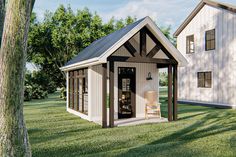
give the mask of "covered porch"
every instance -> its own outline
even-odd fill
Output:
[[[155,36],[147,27],[143,27],[140,31],[122,45],[128,52],[129,56],[124,54],[121,56],[119,52],[116,52],[111,55],[107,57],[107,63],[102,64],[103,73],[102,74],[103,85],[102,90],[103,103],[102,108],[102,127],[109,127],[131,125],[141,124],[146,123],[157,123],[169,121],[177,120],[177,69],[178,63],[174,57],[168,51],[158,40]],[[168,68],[168,115],[167,119],[154,117],[145,121],[145,117],[136,116],[136,112],[134,114],[132,117],[125,119],[120,119],[115,115],[117,106],[117,92],[114,91],[117,86],[117,77],[118,73],[117,71],[120,66],[125,67],[135,67],[134,63],[135,64],[140,64],[141,66],[150,65],[155,65],[156,70],[153,72],[151,67],[146,68],[154,73],[151,74],[158,75],[159,73],[159,69],[164,68]],[[135,74],[136,79],[141,79],[138,77],[147,77],[147,71],[143,70],[141,75]],[[134,98],[134,104],[133,111],[138,111],[136,108],[138,103],[136,98]],[[136,97],[138,96],[137,91],[131,93]],[[109,96],[109,102],[107,105],[107,93]],[[159,87],[158,81],[156,81],[157,89]],[[145,90],[139,93],[143,93],[139,95],[144,95]],[[140,88],[144,88],[145,84],[142,84]],[[118,87],[118,91],[121,90],[122,87]],[[109,110],[107,110],[107,106],[109,103]],[[109,82],[107,85],[107,79],[108,78]],[[109,88],[106,88],[108,84]]]

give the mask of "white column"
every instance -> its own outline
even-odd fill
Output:
[[[69,73],[67,70],[66,75],[66,110],[68,110],[69,106]]]
[[[92,67],[88,67],[88,119],[91,120],[92,120]]]

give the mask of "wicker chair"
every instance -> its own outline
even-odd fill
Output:
[[[145,106],[145,119],[148,119],[148,115],[151,115],[161,118],[161,110],[160,105],[162,105],[158,102],[157,97],[157,92],[155,91],[149,91],[145,92],[146,105]]]

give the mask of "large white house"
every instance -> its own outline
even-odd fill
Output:
[[[231,5],[208,0],[202,0],[198,5],[177,30],[174,34],[177,39],[177,49],[186,57],[189,62],[188,66],[178,68],[179,81],[178,83],[179,87],[178,97],[180,102],[211,105],[221,107],[236,108],[236,35],[236,6]]]

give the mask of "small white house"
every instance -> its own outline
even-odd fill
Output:
[[[67,111],[90,121],[97,122],[106,128],[109,123],[110,128],[114,126],[114,121],[124,118],[144,117],[145,108],[144,91],[159,91],[159,68],[168,67],[169,75],[168,109],[168,118],[170,122],[172,119],[177,120],[177,66],[183,66],[187,64],[187,61],[184,57],[170,42],[162,33],[153,21],[148,16],[131,24],[119,30],[93,42],[93,43],[82,51],[74,58],[68,62],[65,66],[60,69],[66,72],[67,80]],[[172,80],[173,82],[173,97],[174,101],[172,107]]]
[[[209,105],[210,106],[233,108],[236,108],[236,53],[236,6],[231,5],[208,0],[202,0],[198,5],[177,30],[174,34],[177,38],[177,49],[186,57],[189,62],[188,66],[179,68],[178,73],[180,79],[178,83],[179,87],[178,97],[180,102]]]

